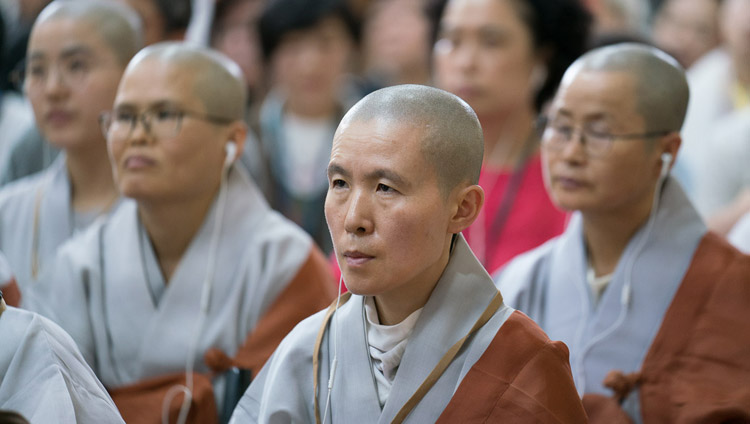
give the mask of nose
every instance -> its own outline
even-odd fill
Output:
[[[456,47],[456,54],[455,59],[457,67],[465,72],[473,69],[476,67],[479,51],[477,43],[464,42],[460,46]]]
[[[356,190],[351,193],[346,204],[345,229],[347,233],[358,235],[366,235],[372,232],[374,227],[372,217],[372,206],[369,196],[361,190]]]
[[[575,162],[577,163],[585,160],[586,156],[585,135],[581,128],[577,128],[570,134],[570,138],[564,146],[561,153],[562,154],[562,158],[569,162]]]
[[[145,143],[151,135],[150,126],[150,121],[145,114],[140,114],[133,124],[133,128],[131,129],[129,139],[130,143],[134,144],[138,144]]]
[[[68,87],[66,83],[65,79],[61,71],[58,67],[51,67],[48,72],[44,81],[44,86],[45,94],[49,97],[57,97],[63,95],[67,91]]]

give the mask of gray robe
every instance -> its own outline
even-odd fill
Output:
[[[466,334],[485,309],[497,291],[487,273],[474,256],[461,235],[456,242],[448,265],[420,315],[410,336],[388,399],[381,411],[365,339],[365,322],[363,312],[363,297],[355,295],[333,315],[321,347],[318,403],[322,420],[325,411],[328,377],[335,350],[333,333],[338,325],[338,364],[331,396],[331,410],[328,416],[328,423],[389,423],[417,389],[452,345]],[[324,316],[323,311],[301,322],[285,339],[240,401],[230,423],[297,423],[314,422],[312,357],[315,339]],[[514,310],[502,304],[492,318],[471,337],[432,388],[410,413],[404,422],[417,423],[435,422],[448,404],[461,381],[487,348],[502,325]]]
[[[0,409],[16,411],[35,424],[57,423],[62,424],[76,424],[125,423],[105,389],[85,362],[72,339],[59,327],[49,320],[31,312],[10,307],[0,314]]]
[[[150,242],[140,239],[144,231],[138,216],[136,203],[128,198],[107,221],[100,221],[62,246],[53,271],[42,281],[34,286],[33,299],[24,299],[42,312],[47,313],[71,335],[104,384],[111,389],[135,383],[147,378],[184,371],[190,344],[195,336],[208,258],[212,255],[209,247],[217,211],[216,200],[167,284],[160,273],[158,262]],[[235,166],[229,176],[225,209],[216,256],[216,264],[207,317],[198,341],[195,372],[210,372],[202,357],[209,348],[218,348],[230,357],[234,355],[282,291],[294,280],[302,266],[307,263],[314,246],[309,236],[269,207],[244,170]]]
[[[571,368],[580,394],[591,393],[612,394],[602,383],[608,372],[616,369],[628,373],[640,370],[642,362],[691,263],[695,250],[706,232],[706,227],[676,181],[670,177],[664,185],[654,227],[639,255],[635,248],[644,234],[645,224],[631,239],[618,263],[611,281],[597,303],[587,280],[587,255],[583,237],[582,217],[579,212],[574,213],[565,233],[542,246],[513,260],[496,276],[496,283],[505,296],[507,303],[523,312],[536,321],[552,340],[562,340],[569,348]],[[635,389],[622,405],[631,417],[640,417],[638,395]],[[631,283],[627,284],[629,265],[635,254]]]

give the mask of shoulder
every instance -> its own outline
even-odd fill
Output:
[[[15,181],[9,183],[0,189],[0,210],[12,207],[27,199],[33,199],[36,195],[40,183],[47,173],[43,171],[32,175],[27,176]]]
[[[495,284],[501,292],[504,298],[509,305],[517,309],[523,309],[518,303],[531,288],[547,277],[545,273],[551,257],[560,237],[556,237],[546,242],[542,245],[532,250],[522,254],[516,257],[493,276]]]
[[[441,417],[441,422],[466,422],[466,411],[471,410],[472,416],[483,417],[481,422],[585,422],[585,415],[573,382],[568,360],[568,351],[563,343],[550,341],[543,331],[530,319],[518,311],[514,311],[496,334],[491,344],[464,379]]]
[[[311,364],[315,341],[321,325],[325,316],[326,311],[322,310],[306,318],[297,324],[294,328],[282,341],[274,354],[275,361],[290,361],[292,357],[294,362],[302,362]]]

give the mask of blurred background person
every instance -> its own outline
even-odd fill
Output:
[[[7,136],[6,141],[8,145],[5,157],[0,156],[0,185],[7,183],[42,170],[51,164],[56,158],[60,151],[54,144],[50,145],[40,131],[39,127],[31,122],[24,124],[20,122],[16,126],[19,136]],[[143,31],[143,40],[146,45],[161,41],[183,39],[192,16],[191,0],[116,0],[133,8],[141,19]],[[15,79],[17,87],[21,88],[22,84],[20,76],[25,72],[25,62],[14,65],[14,75],[8,78]],[[33,15],[32,22],[42,8],[28,7],[23,9],[28,17]],[[49,1],[34,0],[27,3],[42,5],[49,3]]]
[[[211,46],[228,56],[240,66],[247,88],[247,113],[245,120],[249,128],[240,160],[264,194],[268,197],[272,190],[269,167],[259,137],[258,111],[266,91],[264,62],[257,25],[259,17],[265,3],[261,0],[220,0],[216,5],[211,32]]]
[[[54,2],[44,9],[33,26],[28,48],[24,90],[31,102],[40,131],[54,146],[63,151],[48,169],[3,187],[0,191],[0,247],[6,254],[22,293],[29,284],[39,279],[63,242],[101,216],[109,213],[118,204],[119,194],[114,182],[104,138],[98,120],[101,112],[110,108],[121,76],[128,62],[141,46],[139,17],[128,6],[109,1],[68,0]]]
[[[727,155],[740,157],[748,140],[744,122],[750,108],[750,0],[723,0],[719,10],[719,21],[722,43],[720,47],[707,54],[690,68],[688,74],[691,96],[683,132],[683,150],[676,164],[677,176],[700,212],[713,230],[725,234],[744,212],[750,210],[746,187],[742,179],[748,164],[744,162],[724,159]],[[735,187],[727,193],[727,187]],[[716,196],[721,191],[720,199]]]
[[[436,85],[461,97],[476,111],[482,125],[485,143],[484,160],[480,182],[485,191],[486,203],[476,222],[464,233],[472,249],[489,272],[493,272],[516,255],[532,248],[561,233],[565,227],[566,215],[552,204],[544,188],[539,151],[539,135],[535,123],[544,105],[552,96],[566,67],[583,52],[587,41],[590,17],[577,0],[561,0],[552,2],[543,0],[451,0],[435,4],[431,14],[439,20],[434,48],[434,76]]]
[[[117,0],[127,4],[135,10],[141,18],[143,25],[143,33],[144,45],[150,45],[158,42],[172,40],[181,40],[185,38],[185,34],[192,17],[192,0]]]
[[[593,15],[592,39],[602,38],[607,39],[614,35],[645,38],[649,35],[649,25],[653,4],[647,0],[579,0]],[[600,45],[603,43],[594,43]]]
[[[353,56],[357,49],[359,37],[359,22],[355,19],[344,0],[273,0],[267,4],[260,17],[259,26],[262,49],[268,67],[271,89],[260,108],[260,136],[264,154],[270,169],[271,190],[267,195],[272,206],[306,230],[326,253],[331,252],[331,242],[323,214],[323,205],[328,185],[325,173],[334,132],[342,116],[359,97],[358,91],[347,81]]]
[[[652,35],[654,43],[657,47],[672,55],[685,69],[689,68],[699,59],[719,45],[719,34],[718,13],[721,0],[664,0],[657,11],[653,20]]]
[[[377,0],[370,3],[363,24],[362,42],[363,76],[365,77],[368,91],[387,86],[403,84],[430,84],[430,22],[424,10],[426,1],[422,0]]]

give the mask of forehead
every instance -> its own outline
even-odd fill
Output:
[[[417,170],[424,170],[426,163],[421,149],[426,130],[416,125],[409,125],[385,119],[376,118],[371,120],[351,122],[340,128],[334,137],[331,158],[331,163],[351,167],[350,172],[355,172],[359,170],[368,171],[375,167],[386,167],[402,174],[409,175],[419,178]]]
[[[552,104],[552,111],[581,118],[596,116],[602,116],[617,120],[627,121],[640,116],[636,106],[637,81],[633,76],[625,72],[615,71],[597,71],[583,70],[571,77],[565,78]]]
[[[203,107],[194,88],[195,77],[193,72],[187,67],[152,58],[147,58],[127,69],[121,81],[115,101],[116,106],[130,105],[135,106],[146,106],[156,103],[168,102],[193,107]]]
[[[507,0],[450,0],[447,5],[441,21],[441,26],[448,28],[464,28],[483,27],[497,25],[506,25],[510,23],[520,23],[520,17],[511,1]]]
[[[91,24],[84,19],[67,17],[53,17],[35,25],[30,36],[27,55],[30,59],[39,58],[47,58],[62,54],[72,50],[81,51],[96,55],[114,55],[111,49],[95,26]]]

